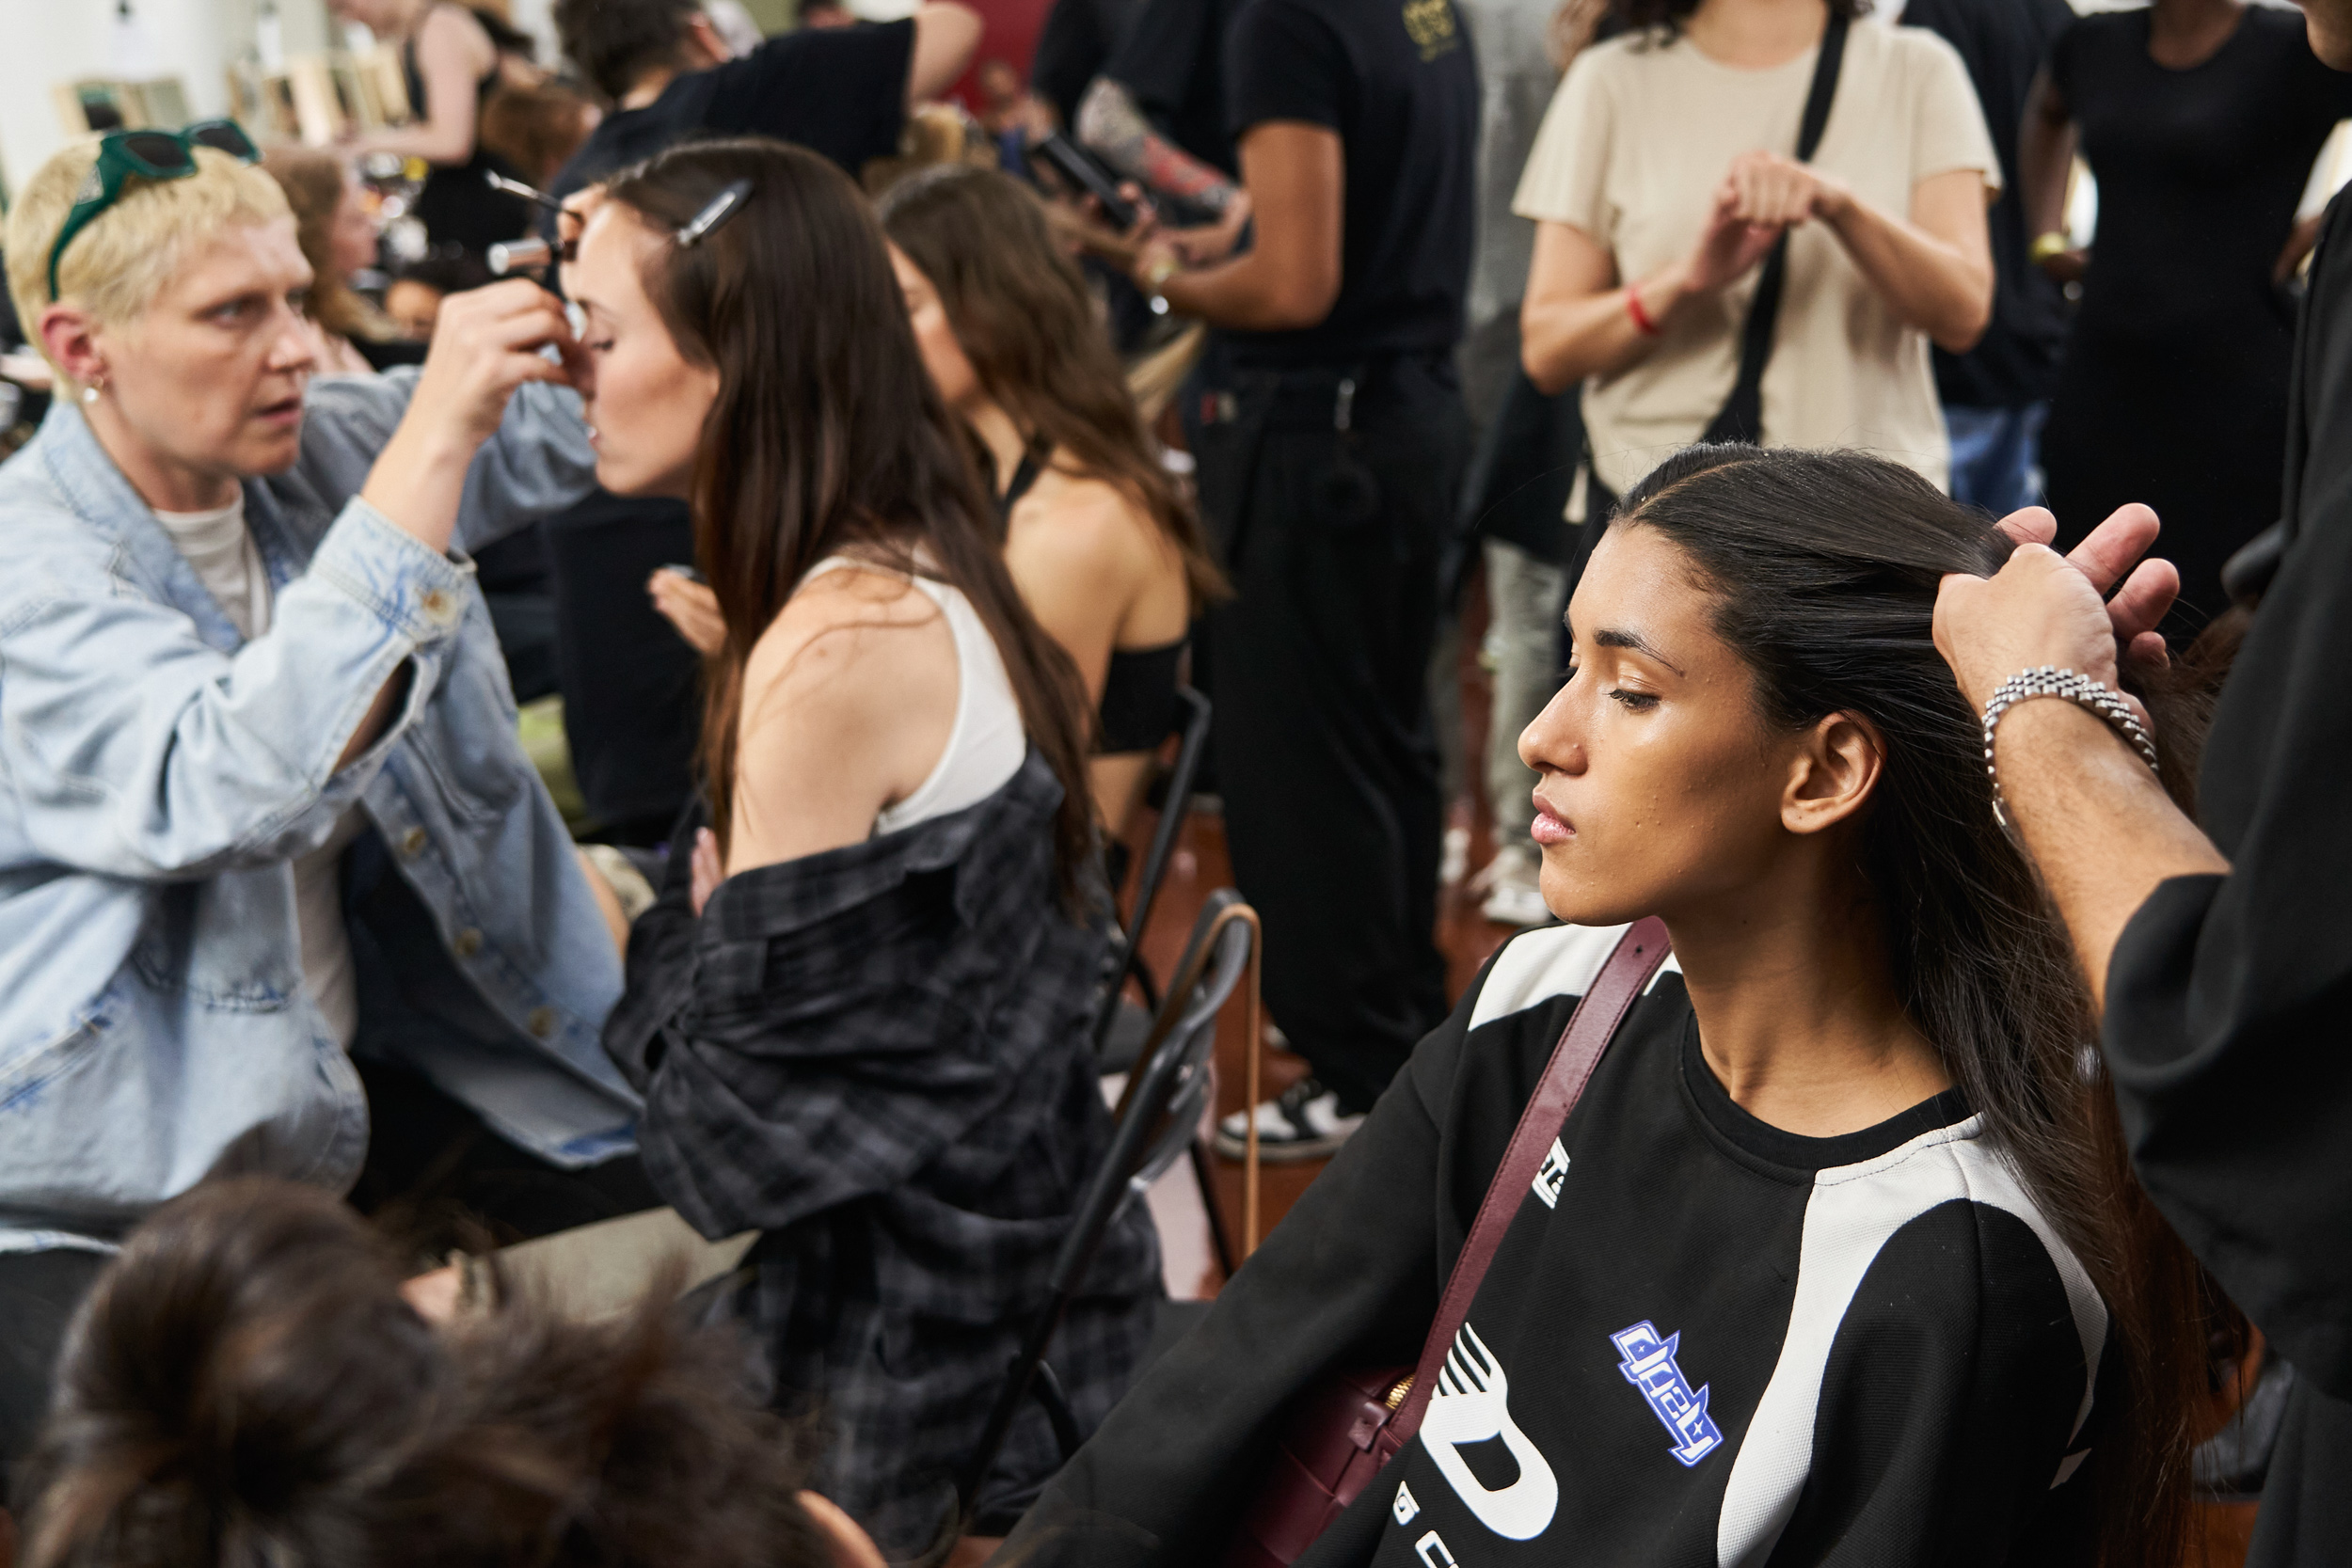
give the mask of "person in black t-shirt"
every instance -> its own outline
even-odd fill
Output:
[[[690,135],[756,134],[803,145],[829,157],[856,179],[866,161],[897,153],[906,109],[943,91],[961,75],[979,40],[977,13],[952,0],[928,0],[904,23],[802,29],[771,39],[736,59],[696,0],[559,0],[554,15],[564,51],[597,90],[612,99],[612,108],[550,187],[559,199]]]
[[[1956,499],[2003,515],[2038,499],[2031,475],[2039,461],[2039,435],[2055,386],[2067,317],[2058,283],[2032,262],[2018,166],[2019,128],[2028,89],[2053,40],[2075,16],[2066,0],[1907,0],[1899,21],[1939,34],[1959,52],[1981,103],[2000,166],[2001,192],[1987,215],[1995,279],[1992,319],[1975,347],[1963,356],[1933,349],[1935,374],[1952,446],[1951,492]]]
[[[1277,1160],[1326,1154],[1346,1136],[1444,1007],[1443,966],[1432,942],[1442,811],[1424,676],[1438,611],[1437,560],[1467,460],[1468,426],[1452,356],[1461,332],[1471,250],[1480,87],[1470,42],[1451,0],[1242,0],[1224,44],[1231,124],[1256,230],[1248,252],[1187,271],[1167,236],[1148,239],[1133,267],[1137,283],[1217,329],[1207,367],[1185,399],[1203,517],[1225,553],[1237,596],[1207,617],[1217,768],[1236,881],[1265,918],[1265,991],[1273,1015],[1314,1072],[1278,1101],[1257,1108],[1263,1150]],[[1247,1125],[1239,1116],[1219,1129],[1220,1146],[1236,1149]]]
[[[980,19],[962,5],[930,0],[907,20],[886,24],[802,28],[735,57],[696,0],[560,0],[554,14],[564,53],[614,107],[550,187],[560,199],[691,135],[755,133],[810,147],[855,176],[868,160],[896,153],[907,107],[940,92],[961,73],[978,41]],[[693,560],[692,531],[685,505],[657,498],[619,498],[601,490],[545,525],[557,608],[559,673],[576,777],[605,835],[623,843],[660,842],[691,792],[691,759],[699,726],[699,657],[657,612],[647,594],[654,573]]]
[[[1065,126],[1074,123],[1082,98],[1133,25],[1143,0],[1056,0],[1042,23],[1028,71],[1032,88],[1046,101]]]
[[[1545,899],[1563,921],[1513,938],[1194,1331],[1154,1364],[1044,1494],[997,1560],[1029,1568],[1157,1568],[1269,1560],[1232,1544],[1263,1486],[1301,1474],[1275,1450],[1296,1400],[1338,1370],[1413,1365],[1475,1219],[1491,1200],[1505,1224],[1433,1386],[1419,1433],[1302,1553],[1296,1568],[1691,1568],[2173,1563],[2189,1518],[2185,1417],[2206,1399],[2194,1269],[2113,1160],[2115,1103],[2080,1045],[2087,997],[2031,868],[1996,822],[1976,720],[1931,641],[1940,573],[1990,570],[2011,547],[1990,522],[1899,464],[1856,452],[1699,446],[1675,455],[1629,492],[1571,598],[1572,673],[1520,742],[1537,786]],[[1648,912],[1666,927],[1673,958],[1633,1002],[1565,1121],[1529,1129],[1549,1153],[1528,1186],[1492,1183],[1567,1022],[1629,921]]]

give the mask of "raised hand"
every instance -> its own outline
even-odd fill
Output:
[[[2119,655],[2160,665],[2166,657],[2163,638],[2154,629],[2178,594],[2179,574],[2169,561],[2143,558],[2156,540],[2160,525],[2153,509],[2135,502],[2119,509],[2066,558],[2049,547],[2057,521],[2045,509],[2029,507],[1998,525],[2020,546],[1993,578],[1953,573],[1941,583],[1934,616],[1934,638],[1970,704],[1980,708],[2000,681],[2027,668],[2044,665],[2070,668],[2113,686],[2119,681]],[[2102,597],[2121,582],[2111,600]]]
[[[666,566],[652,573],[647,584],[648,594],[657,611],[668,620],[689,644],[706,657],[715,655],[724,642],[725,626],[713,589]]]
[[[1740,214],[1738,189],[1727,180],[1716,192],[1708,225],[1695,249],[1685,263],[1688,287],[1698,293],[1713,293],[1738,280],[1761,262],[1784,230],[1775,225],[1752,223]]]
[[[1733,193],[1735,215],[1751,223],[1790,229],[1816,218],[1836,219],[1852,200],[1850,186],[1811,166],[1774,152],[1756,150],[1736,157],[1724,179]]]
[[[466,472],[480,446],[498,429],[515,390],[527,382],[574,384],[585,361],[557,297],[532,280],[511,279],[450,296],[440,309],[427,356],[401,423],[378,456],[361,494],[398,527],[437,551],[448,547]],[[552,360],[541,352],[552,346],[558,354]]]

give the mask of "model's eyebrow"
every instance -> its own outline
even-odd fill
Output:
[[[1591,641],[1597,646],[1620,648],[1635,652],[1655,660],[1679,675],[1686,673],[1681,667],[1666,657],[1651,643],[1635,632],[1613,628],[1601,628],[1595,633]]]

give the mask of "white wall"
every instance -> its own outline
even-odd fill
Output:
[[[0,163],[12,192],[68,138],[52,102],[56,82],[120,74],[115,45],[116,0],[0,0]],[[200,117],[223,114],[229,109],[226,67],[253,44],[255,0],[132,0],[153,73],[181,77],[192,114]],[[313,52],[326,47],[328,32],[323,0],[278,0],[285,46],[291,52]]]

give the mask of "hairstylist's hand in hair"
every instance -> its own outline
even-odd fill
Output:
[[[2151,508],[2135,503],[2118,510],[2066,558],[2047,546],[2057,525],[2048,511],[2035,507],[2013,515],[1999,526],[2020,546],[1994,578],[1954,573],[1942,580],[1934,614],[1933,637],[1971,705],[1980,709],[2001,681],[2026,669],[2043,665],[2070,668],[2112,686],[2118,685],[2120,649],[2136,660],[2163,663],[2164,639],[2153,629],[2178,594],[2178,572],[2168,561],[2141,559],[2156,538],[2159,522]],[[2120,581],[2112,600],[2102,597]]]
[[[442,305],[424,365],[405,417],[370,472],[361,495],[400,527],[437,551],[448,548],[467,470],[480,446],[498,429],[515,389],[530,381],[572,385],[584,362],[557,297],[531,280],[514,279],[453,295]],[[559,349],[560,364],[541,355],[548,345]]]

